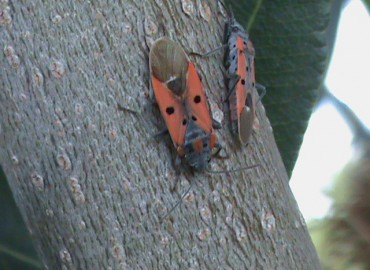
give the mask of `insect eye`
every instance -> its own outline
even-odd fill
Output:
[[[198,95],[194,97],[194,102],[197,104],[201,102],[201,97]]]
[[[172,107],[167,107],[166,110],[166,112],[168,115],[172,115],[175,111],[176,110]]]

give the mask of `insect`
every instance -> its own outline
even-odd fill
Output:
[[[225,75],[227,80],[226,84],[228,89],[227,98],[229,105],[231,124],[231,130],[233,134],[237,135],[239,140],[242,145],[246,145],[252,132],[254,123],[256,118],[256,104],[261,100],[265,93],[265,87],[255,82],[255,65],[254,61],[255,51],[252,43],[249,38],[248,34],[240,24],[235,19],[231,11],[225,26],[224,45],[205,54],[191,53],[200,56],[207,57],[213,54],[222,48],[226,48],[224,62],[226,69]],[[261,90],[261,94],[257,101],[258,95],[257,90]]]
[[[153,45],[150,51],[149,60],[152,87],[161,113],[166,123],[167,128],[178,155],[176,163],[179,163],[179,158],[185,159],[188,164],[197,171],[205,170],[213,154],[217,154],[222,149],[218,142],[206,96],[199,76],[193,63],[190,62],[184,50],[175,42],[166,38],[159,38]]]
[[[257,94],[256,90],[255,74],[254,57],[255,53],[253,45],[249,38],[248,34],[239,23],[235,20],[233,16],[230,16],[229,20],[226,24],[225,31],[225,39],[227,46],[225,57],[225,62],[228,92],[229,90],[228,97],[230,112],[231,124],[231,129],[233,133],[238,135],[239,140],[241,144],[246,145],[252,132],[255,119],[257,102],[256,98]]]
[[[212,156],[218,154],[221,149],[221,145],[218,142],[215,130],[217,126],[212,118],[205,92],[202,85],[200,77],[196,70],[194,64],[189,61],[188,57],[182,48],[175,42],[166,38],[159,38],[152,46],[149,56],[149,62],[151,78],[151,83],[158,106],[162,116],[166,122],[167,130],[170,135],[177,153],[176,163],[179,163],[181,159],[185,159],[190,166],[197,171],[202,171],[206,170],[211,173],[218,173],[235,172],[256,167],[260,165],[254,165],[233,170],[227,171],[211,171],[207,169],[208,164]],[[189,192],[195,182],[196,181],[192,181],[188,188],[177,203],[161,218],[161,222],[178,206]]]

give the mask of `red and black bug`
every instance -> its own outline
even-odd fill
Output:
[[[235,19],[231,12],[225,26],[224,41],[222,46],[205,54],[192,53],[192,54],[205,57],[212,55],[219,50],[225,48],[224,64],[226,69],[226,83],[228,91],[227,98],[229,105],[232,133],[238,136],[239,141],[242,145],[246,145],[252,132],[254,123],[256,118],[256,104],[261,100],[265,93],[265,87],[256,83],[255,76],[255,50],[247,32]],[[259,98],[257,90],[261,90],[261,94]]]
[[[151,48],[149,57],[152,87],[154,91],[155,97],[162,115],[166,123],[167,128],[177,152],[179,158],[184,158],[191,167],[198,171],[204,170],[207,166],[215,149],[218,152],[221,147],[218,143],[216,134],[213,126],[213,122],[205,93],[201,81],[194,64],[190,62],[184,50],[175,42],[166,38],[161,38],[156,41]]]
[[[238,135],[239,140],[243,145],[247,144],[252,131],[256,115],[256,107],[258,96],[257,87],[264,91],[260,98],[264,95],[265,87],[256,84],[255,77],[255,67],[254,63],[255,51],[252,43],[249,38],[248,34],[241,25],[237,22],[232,14],[231,15],[225,27],[225,44],[226,48],[225,59],[226,74],[228,91],[228,97],[231,121],[231,128],[233,133]]]
[[[151,48],[149,56],[149,62],[151,78],[151,84],[160,110],[165,122],[178,156],[177,160],[183,158],[191,167],[197,171],[207,171],[213,173],[235,172],[256,167],[259,165],[254,165],[229,171],[211,171],[207,169],[208,164],[212,156],[218,154],[221,148],[216,135],[214,121],[212,118],[205,92],[194,64],[190,62],[184,50],[175,42],[166,38],[161,38],[155,41]],[[190,185],[186,192],[182,195],[180,199],[162,219],[166,218],[182,201],[193,185]]]

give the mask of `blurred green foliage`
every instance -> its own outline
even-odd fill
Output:
[[[367,8],[368,12],[370,12],[370,0],[365,0],[363,1]]]
[[[30,237],[18,209],[16,205],[2,169],[0,168],[0,211],[1,215],[0,226],[0,269],[5,270],[28,269],[32,270],[37,269],[41,269],[41,263],[39,262]]]
[[[334,180],[334,183],[328,193],[333,202],[330,210],[330,214],[322,219],[309,223],[309,229],[320,258],[322,265],[325,270],[366,270],[370,269],[370,131],[347,105],[342,102],[329,92],[325,90],[323,98],[331,102],[347,123],[353,134],[353,144],[356,154],[351,161]]]
[[[370,161],[369,157],[363,157],[353,161],[344,168],[340,175],[338,175],[332,188],[328,195],[333,199],[333,204],[329,215],[321,220],[316,220],[309,223],[309,229],[320,258],[324,270],[366,270],[370,269],[370,173]]]

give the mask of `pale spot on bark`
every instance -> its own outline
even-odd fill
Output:
[[[35,172],[31,176],[31,181],[32,183],[39,191],[43,191],[44,189],[44,181],[42,176]]]
[[[261,219],[261,224],[263,229],[269,232],[275,230],[276,226],[275,218],[273,214],[271,212],[267,212],[263,210],[262,212]]]
[[[145,19],[145,33],[150,36],[154,35],[158,32],[158,28],[156,24],[155,25],[154,21],[147,19]]]
[[[191,17],[193,16],[194,12],[194,6],[192,1],[188,0],[182,0],[181,3],[182,4],[182,8],[185,14]]]
[[[212,13],[211,14],[211,10],[208,4],[204,1],[202,1],[201,3],[200,1],[199,9],[201,17],[208,22],[210,21]]]
[[[63,248],[65,249],[60,250],[59,252],[59,256],[63,263],[70,265],[72,261],[71,256],[67,249]]]
[[[73,196],[76,203],[81,204],[85,202],[85,197],[83,193],[80,185],[78,179],[74,177],[70,177],[68,180],[68,184]]]
[[[203,228],[205,229],[200,230],[197,235],[198,237],[201,241],[205,241],[208,237],[209,239],[210,234],[211,234],[209,229],[207,228]]]
[[[50,64],[49,68],[51,72],[52,76],[59,79],[63,77],[65,73],[65,69],[64,64],[60,61],[54,61]]]
[[[65,170],[70,170],[72,166],[71,167],[71,162],[67,154],[65,153],[59,153],[57,156],[57,162],[59,166],[59,167],[63,168]]]

